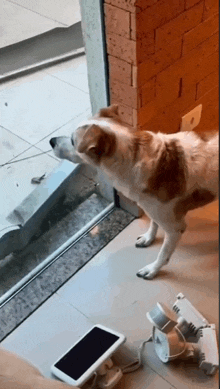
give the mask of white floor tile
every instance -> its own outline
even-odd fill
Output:
[[[88,81],[86,56],[84,55],[75,58],[62,64],[56,65],[45,71],[53,76],[70,84],[85,92],[85,93],[89,93]]]
[[[93,326],[86,317],[79,312],[64,301],[57,295],[54,295],[48,300],[24,322],[10,335],[1,343],[1,346],[10,351],[16,353],[22,357],[26,358],[40,369],[45,376],[49,377],[51,376],[50,369],[51,366],[59,357],[63,353],[87,331]]]
[[[10,89],[3,89],[0,93],[0,97],[3,104],[1,116],[1,123],[4,127],[33,145],[66,123],[71,119],[90,108],[89,95],[78,89],[44,73],[40,73],[25,78],[25,82],[21,84],[16,84]]]
[[[59,162],[49,156],[44,154],[35,157],[14,163],[5,166],[0,169],[0,182],[1,188],[0,193],[1,195],[0,204],[4,206],[1,207],[1,214],[5,217],[17,206],[23,201],[25,197],[31,193],[35,189],[35,185],[31,184],[31,179],[34,177],[41,177],[45,172],[47,176],[56,166],[57,166]],[[27,151],[23,153],[18,157],[14,159],[14,161],[29,157],[40,153],[40,150],[34,147],[30,147]]]
[[[90,117],[91,115],[91,110],[90,108],[86,110],[86,111],[72,119],[65,125],[62,126],[47,136],[42,140],[35,145],[41,149],[41,150],[46,151],[51,147],[49,143],[49,140],[53,137],[64,136],[68,136],[68,137],[77,129],[78,125],[81,121],[86,119]],[[52,155],[56,158],[54,155],[52,149],[50,155]]]
[[[19,137],[13,134],[9,131],[0,126],[0,165],[1,165],[16,157],[19,154],[28,149],[31,145]]]
[[[177,293],[182,292],[209,321],[218,327],[218,306],[217,227],[216,223],[217,215],[217,204],[214,203],[204,208],[190,213],[188,217],[188,232],[184,234],[183,239],[176,250],[170,263],[155,279],[150,281],[137,278],[135,273],[138,268],[155,259],[161,244],[162,233],[160,230],[158,243],[146,249],[138,249],[133,246],[136,236],[145,231],[148,224],[147,220],[135,220],[111,242],[87,265],[71,280],[64,285],[59,291],[59,295],[73,306],[78,308],[95,323],[102,323],[118,330],[127,336],[126,346],[135,353],[141,342],[150,336],[152,329],[152,324],[147,320],[146,313],[158,302],[164,303],[171,308],[176,299]],[[176,388],[202,388],[211,387],[218,388],[218,376],[208,377],[201,371],[195,363],[178,360],[168,364],[163,364],[156,355],[152,343],[145,346],[144,362]],[[135,387],[142,387],[138,377]]]
[[[71,304],[89,317],[109,316],[114,315],[121,314],[123,307],[131,306],[136,301],[141,298],[144,301],[151,301],[151,297],[161,294],[161,286],[159,280],[152,285],[151,281],[146,282],[136,276],[137,271],[147,263],[152,261],[159,250],[158,244],[147,249],[139,249],[134,246],[136,237],[142,230],[144,224],[146,230],[148,224],[143,223],[142,227],[140,220],[135,220],[111,242],[96,256],[76,275],[61,288],[58,293]],[[166,290],[168,288],[163,286]]]
[[[87,331],[93,326],[92,322],[88,320],[85,316],[72,307],[61,298],[55,294],[35,312],[1,343],[1,347],[11,352],[13,352],[26,359],[40,369],[44,376],[54,378],[50,372],[51,366],[59,356],[63,353]],[[146,364],[138,371],[132,374],[125,375],[117,386],[118,389],[127,388],[132,388],[142,389],[145,387],[152,389],[171,389],[170,384],[163,379]],[[118,350],[114,357],[114,361],[120,366],[124,365],[132,360],[135,356],[135,352],[132,353],[130,349],[125,345],[123,348]]]
[[[126,360],[137,355],[137,350],[142,341],[147,339],[151,333],[152,327],[146,316],[146,312],[152,309],[156,302],[162,302],[171,308],[176,299],[177,293],[182,292],[209,321],[218,325],[218,303],[217,275],[218,271],[216,259],[217,202],[189,214],[188,221],[189,227],[177,249],[171,262],[154,280],[148,281],[136,277],[136,271],[146,263],[150,262],[159,250],[163,233],[159,230],[159,239],[155,245],[146,249],[138,249],[134,247],[135,237],[147,229],[149,222],[147,218],[136,219],[58,291],[58,296],[63,300],[63,308],[55,308],[63,322],[64,310],[75,309],[88,317],[90,323],[101,323],[124,333],[127,338],[125,345],[117,352],[116,359],[118,364],[126,364]],[[160,361],[156,354],[152,343],[148,343],[145,347],[143,353],[143,368],[132,374],[126,375],[118,385],[118,389],[131,388],[146,388],[169,389],[173,388],[186,389],[218,388],[218,375],[211,377],[206,376],[198,367],[196,362],[179,360],[165,364]],[[25,323],[33,323],[30,316],[14,333],[14,339],[11,334],[3,343],[10,339],[9,349],[15,350],[17,341],[22,354],[41,367],[40,352],[45,352],[44,336],[34,340],[28,350],[24,352],[24,346],[20,346],[26,333]],[[44,356],[45,374],[49,374],[47,367],[51,362],[50,345],[53,341],[49,339],[47,346],[48,353]],[[37,311],[33,316],[39,328],[43,328],[37,317]],[[58,350],[52,345],[52,349],[55,354]],[[46,308],[50,305],[50,299],[46,304]],[[17,332],[23,326],[22,333]],[[47,317],[47,309],[43,315]]]
[[[78,22],[81,20],[80,7],[78,0],[64,0],[60,1],[52,0],[40,0],[32,2],[28,0],[12,0],[21,6],[55,21],[62,23],[69,26]]]
[[[47,31],[51,30],[57,27],[62,27],[62,24],[49,19],[41,15],[19,6],[13,2],[2,0],[1,3],[0,21],[1,31],[1,35],[0,48],[11,45],[16,43],[43,33]]]

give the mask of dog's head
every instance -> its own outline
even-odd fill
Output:
[[[72,133],[70,137],[55,137],[49,140],[54,151],[55,155],[61,159],[66,159],[76,163],[85,162],[92,164],[98,165],[102,159],[110,157],[114,154],[116,146],[116,134],[114,130],[114,123],[120,123],[120,119],[118,115],[118,105],[111,105],[110,107],[102,109],[92,118],[79,124],[78,128]]]

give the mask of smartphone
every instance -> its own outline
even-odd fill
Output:
[[[116,351],[119,346],[125,342],[126,338],[125,336],[102,325],[98,324],[93,327],[82,337],[64,354],[52,365],[51,370],[53,374],[63,381],[71,385],[79,386],[84,384],[102,364],[107,359]]]

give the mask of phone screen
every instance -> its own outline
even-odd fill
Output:
[[[70,377],[75,380],[79,379],[113,344],[119,339],[119,337],[100,328],[94,327],[89,333],[66,354],[55,364],[55,367]]]

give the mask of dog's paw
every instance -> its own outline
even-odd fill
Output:
[[[146,279],[152,279],[157,275],[159,270],[155,268],[156,267],[152,264],[148,265],[139,270],[136,275],[139,277]]]
[[[155,238],[150,236],[147,232],[146,234],[144,234],[138,237],[135,245],[137,247],[147,247],[149,246],[154,242]]]

